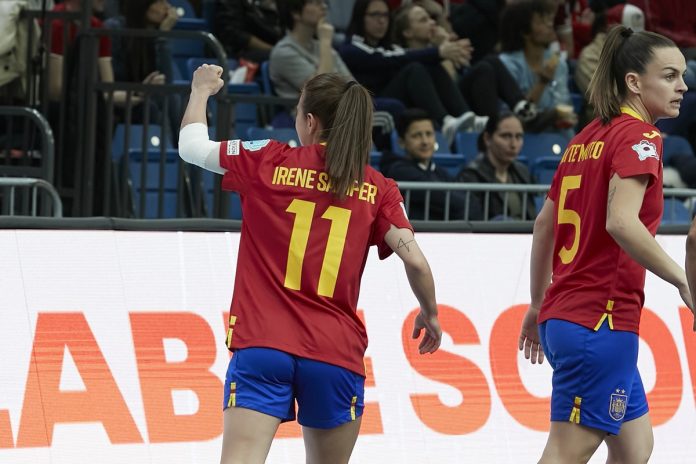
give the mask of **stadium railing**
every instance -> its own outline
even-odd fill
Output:
[[[62,202],[56,190],[51,183],[43,179],[22,177],[18,178],[8,177],[0,177],[0,216],[50,216],[57,218],[62,218]]]

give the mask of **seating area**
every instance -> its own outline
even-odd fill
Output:
[[[145,123],[143,115],[125,118],[111,114],[104,118],[114,123],[108,128],[111,139],[106,156],[109,161],[112,188],[111,196],[116,202],[116,213],[135,218],[222,217],[241,218],[240,200],[236,194],[221,193],[218,176],[181,162],[177,152],[177,114],[168,121],[151,119]],[[187,0],[170,0],[179,17],[172,32],[187,31],[188,36],[164,35],[170,46],[175,67],[173,85],[184,103],[194,71],[203,63],[223,63],[227,71],[225,93],[210,99],[207,110],[211,139],[234,138],[256,140],[270,138],[287,142],[292,146],[300,145],[295,130],[291,104],[276,97],[268,60],[259,62],[255,78],[239,82],[231,77],[245,63],[244,59],[227,58],[219,40],[211,35],[215,14],[215,0],[204,0],[194,5]],[[568,141],[567,137],[556,132],[542,133],[525,132],[523,146],[517,159],[526,166],[537,185],[550,185]],[[431,160],[455,178],[462,169],[479,155],[477,144],[479,132],[457,132],[451,145],[441,132],[436,132],[435,154]],[[385,154],[403,156],[405,150],[399,145],[397,133],[386,130],[370,154],[370,164],[378,170],[388,158]],[[690,204],[684,204],[685,195],[671,197],[666,193],[664,223],[687,223],[692,214]],[[670,134],[663,137],[665,167],[675,155],[695,155],[687,138]],[[583,97],[574,81],[575,61],[569,60],[568,86],[576,112],[580,112],[584,105]],[[158,93],[136,87],[139,95],[156,100]],[[205,32],[213,41],[194,35],[190,31]],[[220,194],[229,200],[220,204]],[[58,188],[62,196],[67,189]],[[401,112],[404,104],[398,101]],[[265,97],[277,98],[269,101]]]

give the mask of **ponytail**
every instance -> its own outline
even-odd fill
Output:
[[[619,25],[611,29],[601,52],[598,65],[590,81],[588,89],[589,103],[594,107],[596,116],[605,124],[621,113],[621,106],[627,96],[627,89],[625,79],[627,73],[632,72],[644,74],[647,64],[652,60],[655,48],[676,47],[673,41],[661,35],[650,32],[642,32],[634,33],[631,29]]]
[[[308,81],[303,90],[304,104],[302,110],[306,113],[312,113],[321,121],[323,128],[322,139],[326,141],[325,168],[331,184],[330,190],[338,199],[343,199],[354,186],[363,182],[365,167],[369,160],[369,154],[372,143],[371,135],[373,112],[373,104],[369,92],[355,81],[348,81],[340,74],[321,74]]]

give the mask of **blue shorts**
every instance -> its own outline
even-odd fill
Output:
[[[610,330],[606,323],[597,331],[564,320],[550,319],[539,325],[539,333],[544,353],[553,369],[551,407],[551,421],[568,421],[605,431],[610,434],[617,435],[623,422],[638,418],[648,412],[647,400],[640,375],[637,368],[637,360],[639,336],[632,332]]]
[[[230,407],[241,407],[257,411],[287,421],[295,420],[295,400],[298,406],[297,419],[301,425],[314,428],[329,429],[354,420],[362,415],[364,407],[364,386],[365,378],[347,369],[326,363],[299,357],[274,349],[256,347],[236,350],[229,364],[224,385],[224,398],[223,409]]]

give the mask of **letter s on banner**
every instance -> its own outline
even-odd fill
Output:
[[[415,412],[424,424],[435,431],[447,435],[461,435],[476,431],[486,423],[491,409],[491,400],[489,388],[483,372],[470,360],[445,351],[442,347],[432,355],[419,355],[418,350],[419,339],[415,340],[411,337],[413,324],[420,309],[414,309],[407,317],[402,328],[402,340],[405,354],[412,367],[423,376],[450,385],[461,392],[463,400],[460,405],[453,407],[445,406],[439,399],[437,394],[412,394],[411,399]],[[454,308],[444,305],[438,305],[439,317],[443,332],[447,332],[452,337],[454,344],[480,344],[480,340],[473,324],[465,315]]]

